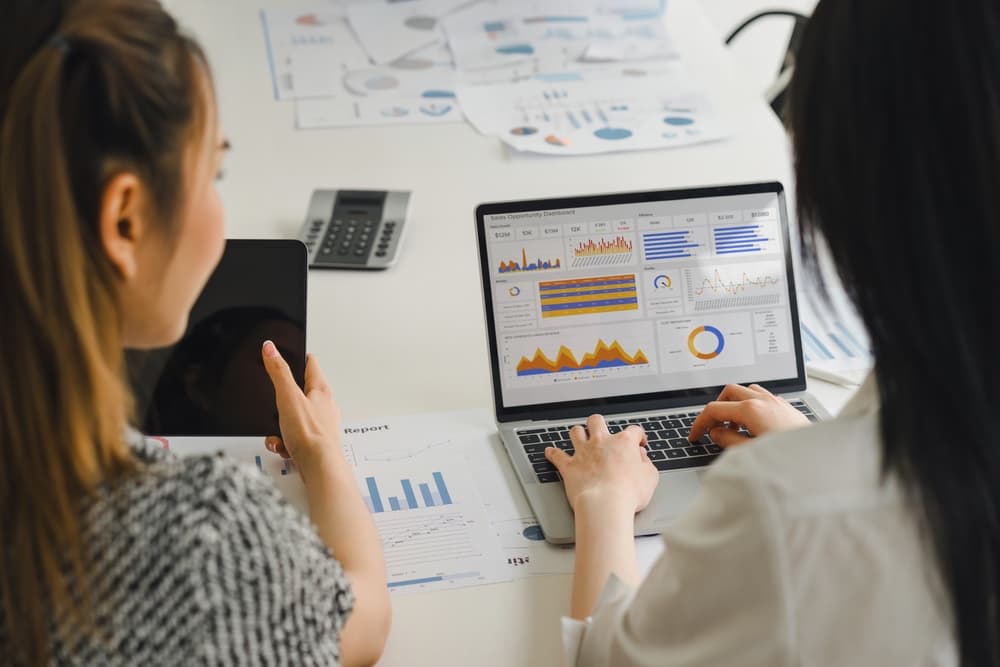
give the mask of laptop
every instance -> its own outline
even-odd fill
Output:
[[[305,245],[295,240],[229,240],[219,263],[193,307],[184,337],[171,347],[154,350],[127,351],[128,374],[136,402],[138,424],[145,433],[166,436],[260,436],[280,434],[273,386],[263,366],[261,347],[265,340],[272,340],[286,360],[299,386],[303,386],[306,353],[307,257]]]
[[[807,394],[784,190],[778,182],[482,204],[475,210],[495,412],[500,437],[547,541],[558,544],[574,541],[574,521],[558,472],[543,456],[547,446],[574,452],[567,430],[595,412],[605,415],[612,433],[637,423],[647,431],[649,457],[663,476],[650,505],[636,516],[635,535],[657,534],[690,503],[699,487],[699,476],[723,450],[706,436],[696,443],[688,442],[689,428],[705,404],[715,398],[726,383],[757,383],[784,397],[813,421],[827,417],[819,404]]]

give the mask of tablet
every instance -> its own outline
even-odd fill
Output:
[[[264,341],[272,340],[288,363],[300,387],[304,385],[307,275],[307,252],[301,241],[271,240],[228,240],[221,260],[190,313],[188,327],[182,339],[172,347],[149,351],[128,351],[126,356],[129,378],[135,396],[138,425],[147,434],[169,436],[260,436],[280,434],[273,387],[262,363],[261,348]]]

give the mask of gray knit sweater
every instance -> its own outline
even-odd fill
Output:
[[[340,665],[339,633],[354,603],[345,575],[308,520],[286,502],[265,479],[219,455],[177,459],[136,434],[132,447],[143,470],[114,485],[102,488],[95,499],[82,508],[93,564],[90,574],[99,636],[86,636],[72,630],[64,619],[52,619],[52,664],[89,666],[173,665]],[[0,604],[0,664],[10,654]]]

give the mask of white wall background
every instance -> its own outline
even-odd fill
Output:
[[[760,20],[747,29],[730,45],[737,66],[744,70],[748,82],[763,93],[774,80],[790,37],[793,19],[781,17],[771,17]],[[798,11],[810,15],[818,0],[785,0],[777,2],[762,2],[758,0],[701,0],[704,11],[717,30],[721,41],[739,24],[746,18],[760,11],[781,9]]]

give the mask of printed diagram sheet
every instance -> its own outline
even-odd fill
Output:
[[[576,155],[685,146],[723,138],[727,133],[705,92],[686,82],[680,54],[670,40],[663,16],[665,1],[659,0],[372,0],[353,2],[340,1],[297,8],[261,10],[277,100],[296,100],[296,124],[300,129],[395,124],[431,124],[469,120],[481,133],[496,137],[516,151],[556,155]]]
[[[296,124],[300,129],[395,124],[434,124],[469,120],[480,132],[498,138],[515,150],[553,155],[575,155],[681,146],[720,138],[725,134],[704,91],[688,86],[682,96],[674,84],[683,71],[681,57],[670,38],[664,19],[664,0],[357,0],[332,0],[325,3],[260,11],[277,100],[296,100]]]
[[[341,80],[346,73],[369,66],[368,56],[355,37],[346,21],[334,10],[322,6],[307,10],[274,9],[262,11],[261,15],[271,68],[275,99],[282,100],[331,96],[342,90]]]
[[[535,575],[572,573],[573,549],[555,547],[546,543],[496,434],[495,426],[486,411],[465,411],[374,420],[344,426],[343,449],[383,540],[391,590],[396,594],[493,583]],[[181,456],[221,452],[270,479],[288,500],[305,513],[308,509],[305,489],[294,463],[266,451],[260,438],[170,438],[166,448]]]
[[[559,82],[531,81],[514,84],[483,86],[460,86],[459,101],[467,118],[481,133],[496,136],[515,150],[556,155],[573,155],[682,146],[722,139],[727,133],[706,96],[684,92],[689,89],[676,75],[663,74],[656,76],[638,76],[634,78],[600,79],[583,78]]]
[[[530,0],[519,2],[481,2],[445,18],[443,22],[458,69],[465,71],[506,66],[514,63],[533,61],[539,72],[554,72],[571,69],[580,63],[594,61],[636,60],[678,57],[677,53],[669,39],[657,5],[629,6],[619,3],[563,2]]]
[[[840,286],[831,284],[829,290],[833,308],[827,308],[816,291],[807,285],[799,291],[798,301],[802,346],[807,373],[819,379],[850,387],[861,384],[872,369],[874,362],[866,329]]]
[[[361,3],[350,6],[346,11],[350,24],[365,50],[375,64],[387,64],[428,46],[444,43],[444,34],[441,28],[441,20],[464,5],[469,4],[469,0],[409,0],[386,5],[382,3]]]
[[[383,64],[374,64],[341,9],[320,5],[299,9],[281,9],[263,10],[261,14],[272,72],[275,98],[279,100],[298,100],[297,120],[300,128],[415,123],[461,122],[463,118],[454,100],[455,74],[450,51],[436,38]]]

